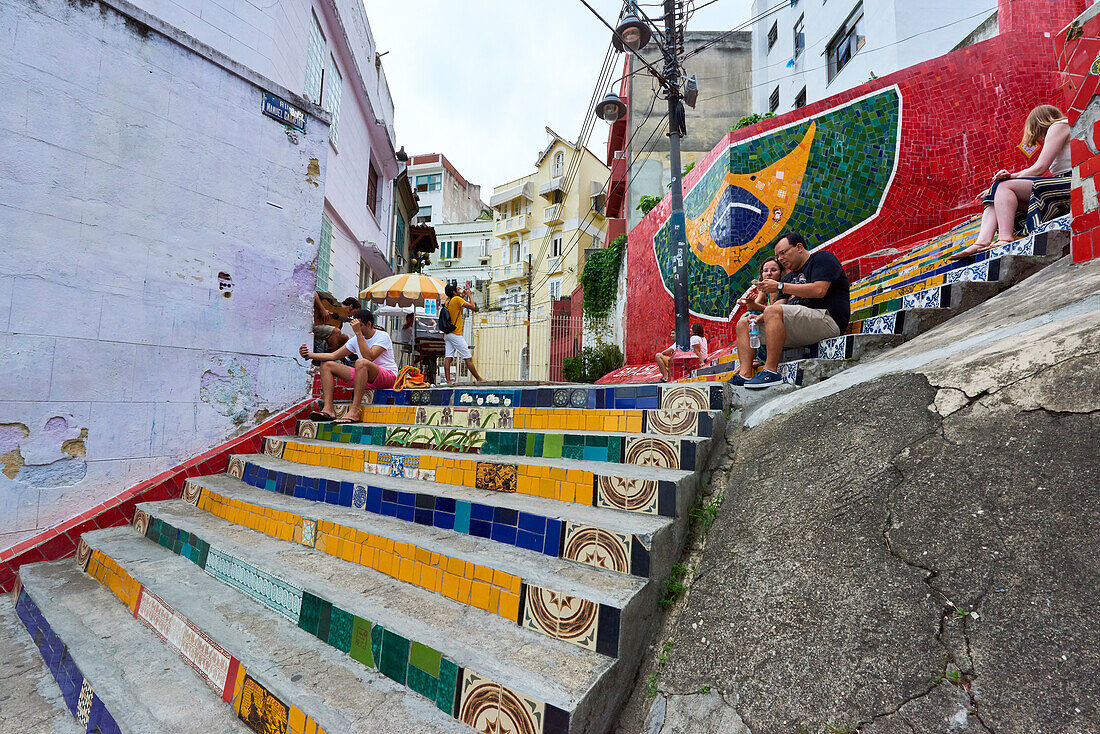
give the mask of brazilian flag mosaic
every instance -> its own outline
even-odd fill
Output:
[[[839,236],[873,217],[881,205],[895,167],[902,98],[894,87],[760,137],[733,145],[715,160],[684,198],[689,247],[690,311],[713,318],[725,318],[756,275],[775,237],[787,229],[803,233],[810,248]],[[665,286],[672,293],[672,249],[667,221],[656,233],[653,244]]]

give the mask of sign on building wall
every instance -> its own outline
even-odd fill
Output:
[[[304,133],[306,129],[306,116],[305,112],[282,99],[264,90],[262,102],[262,113],[292,128]]]

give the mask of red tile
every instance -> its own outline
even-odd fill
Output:
[[[1071,138],[1070,142],[1071,154],[1071,158],[1073,165],[1077,166],[1092,158],[1094,154],[1093,152],[1084,141],[1076,138]]]
[[[1100,210],[1092,210],[1085,213],[1079,217],[1074,218],[1072,224],[1072,229],[1074,233],[1086,232],[1100,225]]]
[[[1071,245],[1072,258],[1074,263],[1084,262],[1092,258],[1091,243],[1091,239],[1081,234],[1075,233],[1072,238]]]
[[[1071,193],[1070,197],[1071,201],[1071,212],[1075,218],[1083,213],[1083,190],[1079,187],[1071,188]]]
[[[1097,84],[1100,79],[1094,75],[1090,75],[1085,77],[1079,89],[1075,95],[1072,107],[1077,109],[1084,110],[1095,95]]]
[[[1089,178],[1095,175],[1100,169],[1100,155],[1093,155],[1093,156],[1079,165],[1079,175],[1083,178]]]

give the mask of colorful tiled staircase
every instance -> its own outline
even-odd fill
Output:
[[[541,734],[605,731],[611,724],[653,631],[664,581],[678,558],[702,468],[724,427],[722,385],[450,389],[373,393],[357,425],[300,422],[296,436],[268,437],[262,454],[232,457],[226,474],[190,478],[180,499],[140,504],[132,526],[85,533],[75,560],[23,566],[15,598],[20,619],[36,642],[71,711],[86,731],[244,730],[285,732],[506,731]],[[158,707],[135,693],[134,677],[146,675],[184,698]],[[181,705],[195,710],[195,726],[181,726]]]
[[[784,350],[779,370],[785,381],[796,386],[808,385],[836,374],[860,359],[870,357],[927,330],[989,298],[1063,256],[1069,245],[1069,215],[1042,224],[1036,231],[1012,242],[958,262],[949,258],[973,242],[980,220],[972,218],[912,249],[851,285],[851,320],[845,334],[804,348]],[[682,381],[726,381],[737,372],[736,354],[727,355]]]

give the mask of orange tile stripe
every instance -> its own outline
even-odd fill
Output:
[[[87,574],[114,593],[129,609],[133,615],[142,585],[134,579],[116,562],[100,550],[96,549],[92,551],[86,570]],[[290,704],[287,734],[326,734],[325,730],[319,726],[312,718],[305,715],[299,707]],[[234,656],[237,661],[236,674],[233,689],[232,705],[235,713],[240,716],[243,689],[246,673],[245,666]],[[172,611],[179,616],[177,610]]]
[[[568,502],[593,505],[594,474],[590,471],[526,464],[517,464],[516,493]],[[323,445],[299,443],[288,437],[282,456],[284,460],[307,465],[331,467],[363,472],[364,463],[377,463],[379,452],[363,445],[351,449],[344,444]],[[472,487],[476,486],[477,460],[461,458],[426,456],[422,455],[418,457],[420,471],[434,471],[434,482]]]
[[[498,570],[432,552],[409,543],[403,543],[328,521],[318,521],[315,530],[315,548],[329,555],[376,570],[389,576],[443,595],[458,602],[479,608],[518,623],[521,582],[521,577]],[[199,508],[225,520],[283,540],[302,543],[302,516],[233,498],[227,498],[204,488],[198,502]]]

